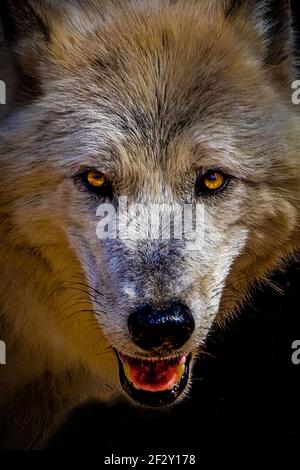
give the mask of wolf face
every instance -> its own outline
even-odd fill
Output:
[[[290,89],[293,75],[289,1],[245,1],[239,2],[185,1],[69,2],[57,7],[56,2],[32,2],[4,2],[2,7],[7,46],[15,61],[17,81],[2,121],[1,175],[2,257],[5,275],[1,281],[4,322],[13,323],[26,348],[33,352],[42,350],[40,363],[61,370],[67,365],[79,363],[101,382],[102,392],[121,390],[119,379],[127,395],[141,404],[160,405],[174,403],[187,388],[193,359],[215,320],[222,324],[246,297],[251,286],[297,248],[299,237],[299,157],[298,118],[291,102]],[[187,207],[201,215],[193,243],[185,237],[149,237],[147,210],[154,205],[158,209],[153,221],[158,224],[173,217],[177,209]],[[100,237],[97,228],[110,206],[118,214],[122,198],[126,198],[129,207],[140,204],[131,221],[131,237],[114,236]],[[108,225],[115,221],[106,217]]]

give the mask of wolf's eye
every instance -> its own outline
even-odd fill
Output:
[[[99,172],[91,170],[86,173],[86,179],[89,185],[94,188],[97,189],[101,188],[105,185],[107,181],[105,175]]]
[[[217,193],[225,189],[229,181],[229,177],[220,171],[210,170],[198,178],[196,186],[196,190],[199,195],[204,193],[209,194]]]
[[[99,196],[104,197],[111,197],[112,193],[112,190],[110,182],[104,174],[96,170],[89,170],[79,175],[82,184],[83,183],[86,189],[94,193]]]

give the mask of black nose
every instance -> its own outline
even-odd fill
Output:
[[[163,350],[178,349],[184,345],[192,335],[195,327],[195,323],[192,315],[188,307],[183,304],[174,302],[167,309],[158,309],[148,304],[142,306],[132,313],[128,320],[128,326],[131,337],[135,344],[144,350],[149,351],[158,349]]]

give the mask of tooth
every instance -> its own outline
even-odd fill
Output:
[[[132,381],[131,378],[131,369],[130,365],[126,363],[123,367],[124,367],[124,372],[126,377],[130,382]]]
[[[184,373],[185,369],[185,364],[181,364],[177,366],[176,371],[178,378],[181,379]]]

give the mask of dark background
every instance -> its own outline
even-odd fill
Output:
[[[205,352],[196,367],[191,397],[182,404],[168,411],[140,410],[122,402],[110,407],[98,403],[88,405],[74,412],[70,419],[48,446],[52,449],[95,449],[108,454],[112,452],[123,455],[150,450],[157,452],[188,452],[196,449],[199,456],[208,451],[218,453],[225,447],[234,453],[242,446],[247,445],[249,456],[259,448],[270,449],[270,455],[287,445],[292,450],[300,447],[300,366],[292,365],[292,342],[300,339],[300,262],[295,261],[272,279],[279,289],[260,285],[254,294],[252,302],[227,328],[225,332],[214,330],[208,340]],[[295,20],[300,27],[300,1],[294,0]]]

